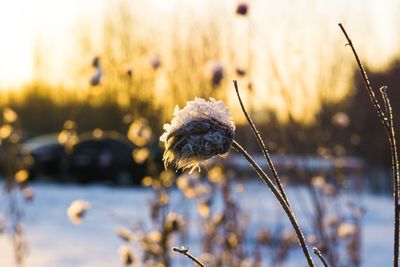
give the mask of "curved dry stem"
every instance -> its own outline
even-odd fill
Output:
[[[384,125],[387,130],[388,130],[388,125],[384,122],[386,121],[384,112],[382,110],[373,90],[365,70],[361,62],[353,44],[346,31],[341,23],[338,23],[339,26],[343,32],[348,42],[348,44],[351,48],[362,76],[363,80],[368,92],[371,101],[374,106],[379,118],[380,118]]]
[[[322,254],[318,249],[319,248],[314,247],[313,250],[314,254],[317,255],[317,256],[321,261],[323,263],[324,267],[328,267],[328,265]]]
[[[264,156],[266,159],[270,169],[274,177],[276,183],[280,192],[284,198],[289,207],[290,205],[288,199],[281,182],[278,174],[275,168],[265,144],[261,137],[260,133],[259,132],[251,118],[244,105],[241,97],[239,91],[238,84],[236,80],[233,80],[234,85],[237,96],[242,110],[255,136],[259,145],[263,152]]]
[[[394,238],[393,267],[399,267],[399,262],[400,226],[400,212],[399,189],[400,179],[398,154],[393,119],[393,115],[392,110],[388,96],[387,96],[385,87],[381,87],[382,98],[385,106],[386,112],[383,111],[369,81],[367,74],[360,60],[353,44],[342,24],[339,22],[339,26],[344,34],[348,42],[348,44],[351,48],[362,76],[364,82],[371,101],[372,102],[379,117],[386,131],[390,143],[392,162],[392,166],[394,205]]]
[[[173,251],[181,254],[187,257],[193,261],[194,262],[201,267],[206,267],[206,265],[204,264],[199,260],[188,252],[189,249],[184,247],[179,248],[177,247],[173,247],[172,249]]]
[[[310,254],[303,234],[298,223],[296,218],[293,212],[280,192],[275,186],[272,181],[268,176],[254,160],[247,152],[243,147],[234,140],[231,146],[238,152],[247,160],[258,175],[263,181],[270,189],[281,205],[289,219],[295,231],[299,241],[300,245],[307,260],[308,265],[311,267],[316,267]]]

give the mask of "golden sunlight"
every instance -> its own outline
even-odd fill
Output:
[[[211,62],[222,65],[228,81],[234,78],[234,68],[246,70],[248,78],[240,82],[244,87],[251,86],[256,96],[252,104],[256,107],[267,106],[277,110],[292,102],[291,109],[301,116],[306,115],[304,101],[293,101],[304,98],[315,102],[323,94],[328,94],[332,99],[341,98],[348,88],[348,81],[353,64],[347,59],[348,55],[342,49],[343,41],[337,31],[337,22],[347,23],[357,40],[369,40],[357,44],[368,65],[377,68],[386,66],[397,53],[397,48],[400,42],[397,32],[398,19],[396,13],[398,6],[395,1],[375,2],[358,0],[349,4],[345,1],[282,1],[278,2],[255,0],[249,1],[251,8],[246,19],[234,15],[235,3],[231,1],[189,1],[177,0],[125,1],[109,2],[104,0],[82,1],[60,1],[44,0],[26,1],[20,0],[0,2],[0,35],[4,41],[0,43],[0,90],[15,89],[35,81],[39,81],[68,88],[81,88],[87,86],[87,80],[92,74],[88,66],[93,56],[102,56],[113,69],[131,65],[139,72],[147,71],[139,62],[150,54],[159,57],[165,68],[159,71],[156,86],[159,93],[172,85],[168,75],[176,67],[174,62],[185,53],[196,53],[198,64],[192,65],[193,72],[203,72],[208,61],[208,69],[212,68]],[[133,44],[117,44],[109,39],[127,36],[133,34]],[[329,93],[318,93],[321,87],[329,88]],[[113,55],[111,49],[126,49]],[[330,75],[341,76],[335,83]],[[106,70],[105,75],[111,83],[110,72]],[[125,66],[115,66],[116,62]],[[105,59],[112,55],[114,59]],[[268,98],[263,97],[268,91]],[[206,49],[204,53],[198,49]]]

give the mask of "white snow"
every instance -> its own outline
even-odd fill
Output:
[[[118,254],[118,248],[122,243],[115,233],[118,226],[100,207],[107,207],[135,222],[140,221],[150,226],[149,219],[148,200],[152,198],[152,190],[144,188],[114,188],[97,185],[88,186],[33,184],[35,196],[33,203],[28,207],[25,222],[29,246],[28,267],[68,267],[75,266],[84,267],[121,266]],[[362,222],[363,240],[362,249],[363,267],[390,266],[392,261],[392,202],[390,196],[379,196],[364,194],[361,198],[363,205],[367,210]],[[256,231],[260,225],[286,219],[281,212],[268,189],[258,181],[245,183],[245,192],[239,197],[241,206],[250,216],[252,223],[249,232]],[[76,199],[80,199],[90,202],[92,208],[88,212],[82,224],[78,225],[71,223],[66,214],[67,207]],[[0,235],[0,267],[14,267],[12,250],[9,239],[4,235]],[[182,199],[178,194],[174,194],[172,200],[172,210],[179,212],[191,209],[192,205],[191,201]],[[298,266],[303,259],[300,249],[291,253],[292,260],[286,266]],[[200,248],[193,237],[189,245],[193,254],[200,254]],[[298,203],[295,191],[289,188],[288,194],[295,207]],[[5,211],[6,199],[4,193],[0,197],[0,210]],[[175,255],[174,259],[180,258],[176,266],[188,266],[188,262]],[[190,236],[196,235],[199,228],[193,226],[190,230]],[[306,223],[303,215],[299,212],[299,220],[301,225]],[[188,245],[176,243],[177,246]]]

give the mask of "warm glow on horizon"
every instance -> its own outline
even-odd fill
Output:
[[[13,88],[17,89],[35,79],[69,88],[80,88],[82,77],[85,83],[90,74],[82,70],[85,65],[89,66],[91,58],[96,55],[107,57],[100,48],[99,39],[108,37],[104,30],[104,23],[107,16],[113,17],[113,10],[121,3],[135,11],[135,26],[132,30],[144,32],[155,51],[164,59],[177,60],[168,55],[176,34],[183,34],[186,44],[198,33],[193,31],[193,25],[200,30],[212,31],[211,23],[217,23],[220,40],[221,53],[219,60],[226,64],[234,64],[251,68],[252,79],[257,95],[254,105],[262,105],[268,101],[276,108],[282,104],[281,88],[290,88],[292,100],[303,98],[313,100],[317,96],[311,92],[304,91],[304,87],[312,91],[319,86],[317,77],[326,75],[322,63],[349,56],[343,48],[345,42],[337,26],[337,22],[343,22],[352,34],[358,48],[363,55],[364,62],[376,68],[384,67],[396,55],[400,40],[400,35],[397,28],[399,20],[396,16],[400,6],[393,0],[384,2],[359,0],[349,3],[345,1],[305,1],[300,2],[288,0],[279,2],[256,0],[249,0],[250,14],[247,20],[234,15],[235,3],[227,0],[215,1],[185,0],[164,1],[160,0],[142,1],[120,1],[110,2],[103,0],[82,1],[78,0],[63,1],[41,0],[28,1],[19,0],[0,2],[0,35],[3,40],[0,45],[0,90]],[[86,47],[86,54],[82,58],[82,37],[90,39],[92,43],[91,47]],[[336,88],[333,93],[339,95],[343,84],[335,84]],[[299,85],[297,78],[300,75],[306,84]],[[300,107],[292,106],[294,110],[302,108],[300,101],[293,102],[300,103]],[[251,65],[248,59],[249,53],[252,54]],[[348,77],[340,77],[344,84]],[[268,100],[264,97],[268,89]]]

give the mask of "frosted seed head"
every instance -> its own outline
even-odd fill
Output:
[[[171,123],[164,125],[165,132],[159,139],[165,143],[165,150],[163,158],[165,166],[174,165],[179,169],[189,169],[192,171],[197,168],[201,162],[218,155],[221,156],[228,152],[232,144],[234,136],[235,126],[227,108],[224,105],[222,101],[217,101],[211,97],[209,101],[197,97],[194,101],[189,101],[183,109],[176,108]]]

